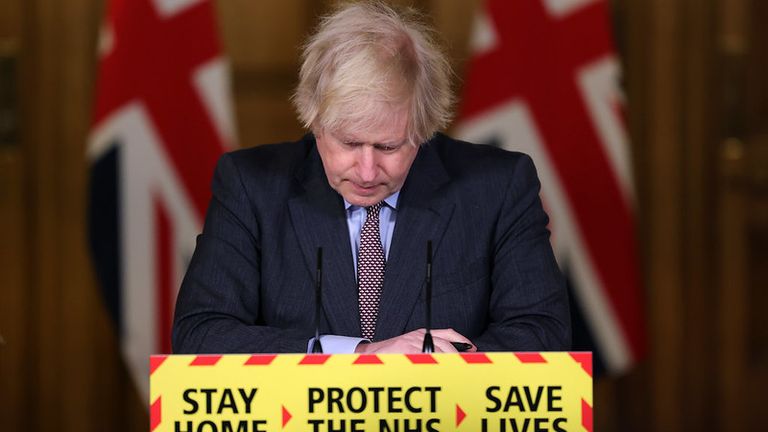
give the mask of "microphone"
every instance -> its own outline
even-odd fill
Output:
[[[425,294],[426,308],[426,330],[423,343],[422,353],[434,353],[435,349],[433,339],[431,333],[432,320],[431,316],[432,286],[432,242],[427,240],[427,250],[426,269],[425,286],[426,296]],[[472,348],[471,344],[460,342],[451,342],[451,343],[457,351],[462,352],[468,351]]]
[[[322,247],[318,247],[317,252],[317,263],[315,291],[316,300],[315,321],[315,336],[312,345],[311,352],[314,354],[322,354],[323,352],[322,346],[319,338],[320,316],[322,308],[321,299],[322,273]]]
[[[426,271],[425,284],[426,317],[426,332],[424,338],[422,350],[423,353],[433,353],[435,350],[433,340],[431,333],[431,309],[432,287],[432,241],[428,239],[427,244]]]

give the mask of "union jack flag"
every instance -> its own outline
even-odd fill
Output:
[[[618,88],[619,66],[612,43],[607,2],[603,0],[488,0],[476,19],[472,42],[473,58],[470,62],[456,135],[469,141],[492,143],[502,147],[527,153],[534,159],[542,185],[542,199],[550,217],[553,249],[567,278],[571,294],[575,350],[595,350],[595,370],[624,371],[644,354],[645,344],[641,289],[635,238],[634,199],[630,152],[622,115],[622,96]]]
[[[144,397],[148,398],[149,354],[169,353],[171,326],[176,295],[208,204],[210,189],[209,184],[218,156],[234,142],[234,129],[229,99],[228,72],[222,56],[215,24],[214,4],[207,0],[109,0],[99,44],[99,59],[94,118],[87,154],[91,164],[89,234],[95,267],[107,306],[116,323],[123,355],[134,381]]]

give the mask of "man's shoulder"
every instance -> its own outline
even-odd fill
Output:
[[[284,176],[301,168],[314,147],[314,138],[310,133],[296,141],[287,141],[279,143],[265,144],[234,150],[224,154],[223,159],[227,159],[239,169],[240,173],[266,175],[272,174]]]
[[[237,165],[246,164],[252,167],[256,166],[271,167],[283,167],[297,164],[305,160],[314,145],[314,138],[309,134],[296,141],[289,141],[278,143],[266,144],[243,148],[226,153],[226,157],[232,159]]]
[[[424,145],[432,147],[449,173],[456,173],[470,171],[476,172],[478,168],[485,172],[489,173],[499,170],[507,172],[512,168],[521,163],[527,164],[532,160],[526,153],[506,150],[490,144],[484,144],[472,143],[453,138],[443,134],[436,134],[434,138]]]

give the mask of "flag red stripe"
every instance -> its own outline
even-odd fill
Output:
[[[579,65],[613,51],[605,20],[604,3],[596,3],[562,19],[552,19],[544,9],[541,1],[504,0],[487,2],[488,17],[495,24],[494,31],[498,40],[494,50],[474,56],[469,66],[461,107],[460,120],[467,121],[499,105],[507,103],[512,98],[524,95],[531,85],[548,88],[566,73],[565,82],[573,82],[573,65]],[[554,88],[548,94],[554,101],[559,97]],[[561,70],[554,69],[555,63],[566,68]],[[566,33],[562,26],[575,29]]]
[[[642,323],[640,291],[633,218],[613,168],[605,152],[579,89],[577,79],[582,68],[613,53],[605,2],[595,2],[563,17],[550,17],[542,1],[488,1],[489,18],[493,21],[497,44],[493,50],[478,55],[470,65],[462,108],[462,121],[468,122],[499,105],[517,99],[523,101],[529,109],[568,199],[587,252],[634,355],[644,352],[644,331]]]
[[[157,353],[171,353],[171,333],[173,300],[172,295],[174,282],[173,273],[173,250],[172,243],[173,239],[171,221],[164,206],[160,200],[153,198],[153,206],[155,210],[156,244],[155,248],[157,255],[155,277],[156,275],[156,318],[158,339],[157,344]]]
[[[187,244],[174,241],[177,235],[191,235],[198,227],[189,226],[203,219],[210,195],[210,181],[216,162],[225,147],[204,96],[228,98],[216,88],[199,89],[196,82],[203,67],[217,65],[221,57],[213,0],[177,2],[172,11],[162,12],[158,0],[107,0],[103,42],[101,46],[94,112],[93,133],[90,154],[99,157],[99,151],[113,144],[119,148],[136,142],[135,137],[149,133],[149,137],[142,139],[146,147],[133,148],[123,153],[136,156],[136,160],[162,157],[151,167],[128,165],[119,172],[121,184],[142,187],[120,197],[120,208],[149,213],[150,219],[146,227],[132,225],[132,235],[151,235],[150,241],[130,243],[124,254],[115,257],[122,267],[154,272],[147,275],[152,286],[134,286],[130,278],[123,277],[124,285],[113,287],[128,292],[149,290],[143,304],[124,303],[122,313],[128,331],[151,337],[152,341],[132,341],[127,358],[140,358],[154,352],[170,352],[172,318],[180,264],[188,260],[191,253]],[[141,388],[145,384],[141,369],[131,364],[134,378]],[[124,110],[139,111],[140,117],[122,116]],[[208,364],[216,359],[199,358],[192,364]],[[120,223],[137,220],[118,215]],[[153,310],[149,319],[144,319],[144,311]],[[161,167],[168,172],[153,172],[154,167]],[[137,120],[143,124],[128,126],[128,122]],[[143,234],[134,230],[147,230]]]
[[[115,7],[108,18],[112,26],[114,45],[113,51],[101,60],[95,112],[96,123],[127,103],[135,101],[143,103],[186,190],[191,198],[200,217],[204,215],[210,195],[209,184],[216,162],[224,147],[213,123],[193,83],[193,71],[202,64],[216,58],[221,53],[212,18],[214,16],[211,1],[201,2],[169,18],[160,18],[149,0],[138,0],[127,7]],[[190,40],[190,35],[203,34],[208,36]]]
[[[550,157],[559,175],[562,187],[567,193],[574,216],[581,231],[583,240],[604,288],[614,308],[635,355],[642,350],[642,325],[638,307],[641,303],[639,296],[639,276],[636,265],[637,261],[633,219],[614,172],[604,153],[580,98],[575,88],[562,88],[560,104],[563,113],[571,113],[567,122],[558,121],[563,118],[542,114],[533,102],[531,107]],[[558,145],[558,143],[577,142],[581,145]]]

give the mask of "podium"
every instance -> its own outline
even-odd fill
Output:
[[[511,353],[408,354],[362,355],[358,354],[204,355],[152,356],[150,360],[150,427],[152,431],[236,432],[287,431],[340,432],[384,431],[389,432],[436,431],[501,432],[592,431],[592,355],[588,352],[519,352]]]

